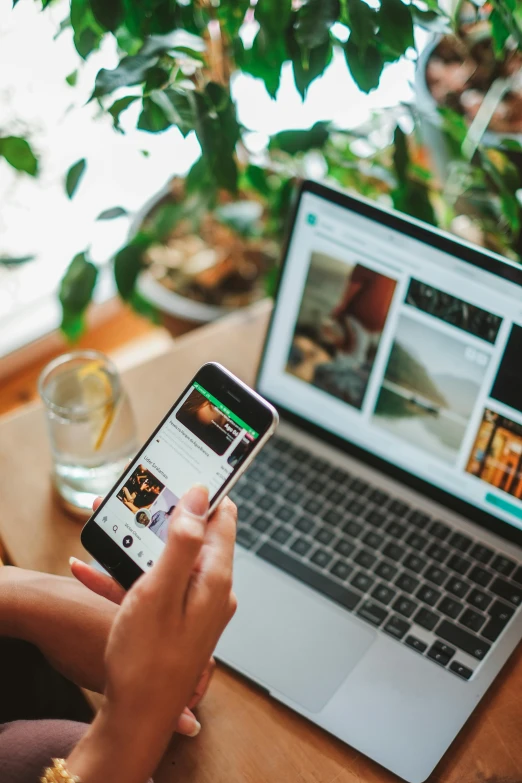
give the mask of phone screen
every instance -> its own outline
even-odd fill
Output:
[[[151,568],[161,552],[167,537],[169,517],[185,491],[195,483],[204,483],[209,489],[211,504],[223,486],[238,469],[254,448],[260,436],[257,431],[202,385],[195,380],[137,458],[95,516],[96,523],[145,571]]]

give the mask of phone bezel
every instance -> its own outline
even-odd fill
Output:
[[[274,432],[278,422],[278,414],[274,407],[218,363],[211,362],[202,366],[186,386],[133,459],[132,463],[137,461],[172,414],[179,403],[196,381],[225,404],[259,433],[259,438],[246,460],[233,471],[218,493],[211,500],[211,513],[253,460],[259,451]],[[82,529],[81,540],[84,547],[124,588],[128,589],[143,571],[118,543],[114,541],[96,521],[108,501],[115,493],[123,477],[127,473],[128,467],[119,477],[98,508],[91,516]]]

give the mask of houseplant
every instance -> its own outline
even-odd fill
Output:
[[[343,52],[346,65],[361,90],[368,92],[377,86],[384,66],[414,50],[414,23],[429,26],[453,23],[436,0],[382,0],[375,9],[360,0],[258,0],[257,4],[242,0],[71,0],[70,22],[79,56],[85,59],[108,37],[116,39],[121,58],[115,70],[100,69],[91,96],[110,115],[117,131],[122,113],[134,103],[140,106],[138,128],[155,134],[175,125],[185,135],[194,130],[203,152],[174,198],[166,202],[142,225],[114,258],[115,281],[122,298],[150,314],[150,308],[136,286],[157,245],[185,225],[188,232],[196,233],[205,217],[221,209],[218,222],[224,224],[222,207],[234,199],[261,204],[261,219],[240,228],[228,219],[228,227],[278,242],[291,195],[292,180],[306,171],[307,155],[320,153],[330,177],[371,196],[385,198],[404,212],[451,227],[451,216],[440,198],[441,184],[434,178],[426,159],[421,166],[416,158],[423,155],[415,131],[407,139],[399,126],[377,150],[357,151],[358,138],[322,122],[307,130],[285,131],[272,138],[265,153],[253,155],[248,147],[247,130],[240,125],[229,87],[236,71],[262,79],[270,95],[276,95],[284,63],[291,65],[296,86],[303,98],[312,82],[325,71],[336,48]],[[503,221],[507,210],[515,234],[520,209],[515,194],[518,184],[504,156],[491,160],[478,144],[470,157],[462,152],[465,132],[456,119],[448,115],[445,130],[464,174],[458,184],[463,190],[482,189],[494,205],[487,219]],[[73,338],[80,330],[98,275],[86,251],[76,255],[62,282],[60,297],[64,314],[63,329]],[[68,172],[67,185],[71,196],[86,164],[81,160]],[[518,12],[506,1],[509,18],[519,25]],[[243,33],[247,27],[251,31],[250,42]]]

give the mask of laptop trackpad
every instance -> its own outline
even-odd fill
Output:
[[[344,611],[327,601],[311,590],[300,587],[299,583],[249,557],[236,559],[234,578],[234,588],[238,598],[238,610],[217,648],[217,655],[227,663],[266,686],[269,690],[276,691],[299,704],[311,712],[318,712],[322,709],[367,650],[376,636],[374,631],[361,625]]]

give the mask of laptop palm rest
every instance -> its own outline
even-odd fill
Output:
[[[333,695],[376,638],[374,631],[361,625],[342,610],[303,586],[253,558],[237,557],[235,566],[234,588],[238,598],[238,608],[217,649],[217,656],[271,690],[277,692],[312,712],[319,712]]]

